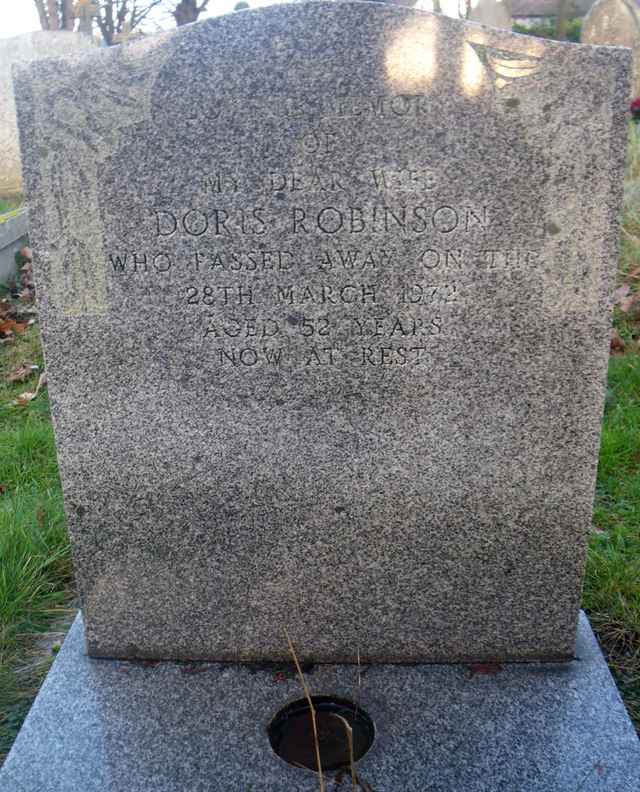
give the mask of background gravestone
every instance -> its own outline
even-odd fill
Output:
[[[16,82],[40,307],[59,458],[90,654],[101,656],[252,660],[287,656],[282,627],[304,638],[304,654],[318,661],[373,660],[567,659],[573,656],[587,533],[590,525],[604,388],[624,152],[628,53],[544,42],[382,4],[317,3],[235,14],[124,47],[101,51],[71,67],[62,61],[35,62]]]
[[[22,183],[20,157],[11,72],[13,64],[23,64],[39,58],[54,57],[66,57],[77,52],[89,50],[95,45],[92,39],[69,31],[40,31],[6,39],[0,39],[0,197],[7,197],[19,194],[22,190]]]
[[[511,30],[513,23],[511,12],[511,5],[510,0],[479,0],[476,6],[472,8],[469,19],[489,26]]]
[[[631,48],[633,53],[633,73],[631,89],[631,99],[640,96],[640,20],[638,7],[633,0],[599,0],[592,7],[584,21],[581,36],[581,42],[585,44],[615,45]]]

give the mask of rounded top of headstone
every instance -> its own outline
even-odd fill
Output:
[[[472,8],[469,19],[491,27],[501,28],[511,30],[513,22],[511,9],[509,3],[504,0],[478,0],[477,4]]]
[[[588,44],[615,45],[635,47],[640,40],[640,29],[639,6],[632,0],[597,0],[588,13],[583,24],[581,36],[582,43]]]
[[[633,71],[631,93],[632,98],[640,96],[640,7],[635,0],[598,0],[592,7],[584,21],[581,37],[582,44],[614,45],[632,48],[633,53]]]

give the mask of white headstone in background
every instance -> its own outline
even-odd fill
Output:
[[[481,23],[488,26],[511,30],[513,25],[511,10],[511,0],[479,0],[476,6],[472,8],[469,20]]]
[[[621,46],[632,49],[633,55],[633,70],[631,88],[632,99],[640,96],[640,10],[633,0],[599,0],[592,7],[584,22],[581,37],[581,43],[586,44]]]
[[[12,81],[12,66],[17,63],[24,63],[46,57],[66,57],[71,54],[87,50],[95,46],[92,38],[69,31],[39,31],[11,38],[0,40],[0,197],[6,197],[18,194],[22,191],[22,183],[20,157]]]

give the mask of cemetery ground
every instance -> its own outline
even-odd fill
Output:
[[[49,668],[62,639],[74,606],[72,571],[46,386],[38,383],[44,367],[37,324],[24,326],[8,328],[0,347],[0,605],[0,763],[4,759]],[[626,190],[627,195],[614,319],[615,326],[600,454],[593,527],[588,556],[583,603],[615,677],[629,713],[640,731],[640,456],[638,441],[640,434],[640,144],[634,134],[630,148]],[[0,298],[12,302],[11,296],[0,294]]]
[[[0,197],[0,223],[6,217],[16,213],[22,205],[22,200],[18,198],[12,199],[13,198],[1,199]]]

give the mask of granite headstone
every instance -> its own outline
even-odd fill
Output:
[[[625,143],[629,52],[541,41],[386,4],[313,2],[238,13],[88,56],[72,68],[61,60],[35,63],[18,74],[16,90],[39,300],[59,459],[89,648],[91,656],[232,660],[286,658],[283,628],[302,640],[300,654],[318,661],[564,660],[573,657],[587,536],[590,526],[605,377]]]

